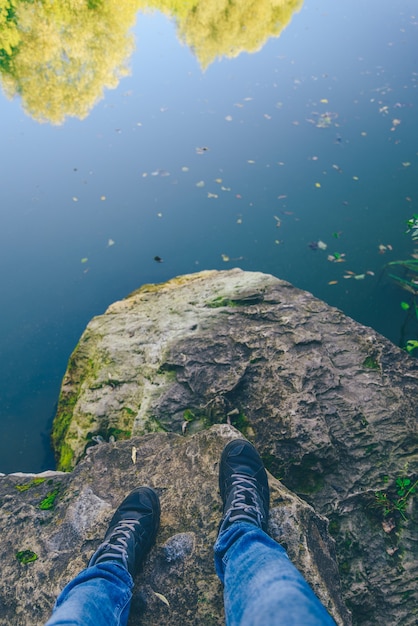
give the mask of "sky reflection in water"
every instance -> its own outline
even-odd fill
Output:
[[[278,39],[270,39],[261,51],[211,63],[204,73],[188,47],[177,42],[175,25],[161,14],[139,15],[135,29],[137,48],[131,59],[131,74],[101,100],[84,120],[70,119],[60,126],[37,123],[23,112],[18,100],[0,99],[4,156],[0,181],[2,294],[0,397],[0,471],[36,471],[53,466],[48,435],[61,380],[70,354],[90,318],[143,283],[163,281],[181,273],[234,267],[269,272],[309,291],[398,343],[405,314],[399,303],[408,296],[380,275],[386,261],[409,257],[414,247],[405,232],[405,222],[417,209],[417,50],[418,18],[415,3],[407,0],[386,7],[376,0],[333,3],[307,0]],[[328,248],[313,250],[309,243],[323,241]]]

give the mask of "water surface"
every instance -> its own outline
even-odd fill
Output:
[[[0,97],[0,129],[4,148],[0,182],[0,243],[2,315],[0,330],[0,471],[37,471],[54,466],[48,436],[66,362],[90,318],[144,283],[163,281],[182,273],[235,267],[271,273],[307,290],[398,343],[414,337],[401,332],[406,313],[399,304],[410,296],[388,281],[382,270],[387,261],[409,257],[414,250],[410,236],[405,235],[405,222],[417,209],[418,10],[412,0],[398,2],[306,0],[279,37],[270,37],[257,52],[217,58],[204,69],[193,51],[178,39],[175,21],[160,13],[139,13],[133,30],[136,46],[128,63],[131,72],[97,102],[84,119],[70,117],[60,124],[40,123],[24,111],[25,101]],[[325,242],[327,249],[312,249],[318,241]]]

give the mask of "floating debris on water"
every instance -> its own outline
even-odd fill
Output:
[[[319,249],[322,250],[326,250],[328,246],[327,245],[326,243],[320,240],[316,241],[312,241],[308,243],[308,246],[310,249],[315,251]]]
[[[345,253],[340,253],[336,252],[327,256],[327,260],[331,262],[345,262]]]
[[[391,244],[385,244],[387,245],[381,244],[380,243],[378,247],[379,253],[380,254],[384,254],[388,251],[392,251],[393,249]]]

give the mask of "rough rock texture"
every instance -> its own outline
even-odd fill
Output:
[[[417,515],[412,488],[417,478],[416,400],[418,389],[418,362],[374,331],[349,319],[339,311],[283,281],[264,274],[232,270],[228,272],[205,272],[176,279],[164,284],[143,287],[123,301],[113,304],[103,316],[92,319],[71,358],[63,384],[53,435],[60,467],[69,470],[99,438],[127,438],[155,431],[171,431],[188,441],[191,434],[214,423],[230,422],[256,444],[272,474],[330,520],[330,530],[335,538],[345,605],[352,611],[354,624],[365,626],[385,624],[413,625],[417,618]]]
[[[18,626],[42,625],[48,618],[58,592],[87,562],[103,535],[115,507],[131,489],[140,484],[147,484],[156,488],[161,498],[162,513],[160,532],[143,571],[137,576],[129,623],[133,625],[220,625],[224,623],[222,589],[214,571],[212,550],[221,513],[221,502],[218,493],[218,464],[221,452],[228,440],[241,435],[229,425],[217,425],[208,430],[187,438],[171,433],[152,434],[126,441],[99,445],[91,451],[72,473],[49,473],[44,483],[38,483],[41,476],[15,475],[0,478],[0,500],[2,584],[0,590],[0,624]],[[327,521],[270,475],[272,492],[272,505],[269,528],[272,536],[285,544],[291,557],[340,624],[350,624],[350,619],[341,598],[333,541],[327,533]],[[38,505],[55,489],[59,489],[53,509],[41,510]],[[19,563],[15,555],[26,550],[34,552],[39,558],[26,564]],[[132,459],[132,446],[137,449],[135,465]],[[155,594],[164,595],[169,606]]]

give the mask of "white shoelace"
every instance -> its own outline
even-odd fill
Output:
[[[234,496],[229,508],[228,519],[232,522],[240,519],[245,520],[249,518],[258,525],[261,526],[264,519],[264,515],[260,505],[260,496],[258,492],[257,483],[256,479],[252,477],[239,474],[233,474],[231,489],[234,489]]]
[[[113,530],[108,540],[105,541],[102,545],[102,550],[98,560],[103,556],[107,559],[112,559],[121,560],[127,569],[128,551],[128,540],[136,531],[135,527],[140,524],[139,520],[122,520]]]

